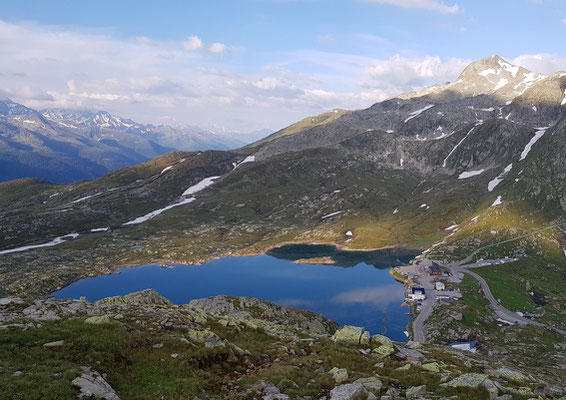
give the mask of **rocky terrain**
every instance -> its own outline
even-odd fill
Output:
[[[342,328],[321,316],[256,299],[221,296],[193,301],[187,305],[174,305],[154,291],[147,290],[120,297],[107,298],[95,303],[84,300],[28,300],[17,298],[0,298],[0,379],[3,397],[32,399],[91,397],[111,400],[122,399],[329,399],[333,400],[419,398],[436,399],[496,399],[559,398],[566,393],[561,383],[564,370],[557,370],[555,376],[530,369],[519,370],[479,354],[466,353],[435,345],[403,344],[391,342],[386,336],[372,335],[361,328],[347,326]]]
[[[332,112],[300,122],[250,146],[235,151],[173,152],[142,164],[109,173],[100,179],[64,185],[33,179],[0,183],[0,295],[44,299],[52,292],[82,277],[109,273],[124,265],[137,265],[156,261],[198,264],[216,257],[264,253],[281,243],[330,243],[344,250],[369,250],[397,245],[421,249],[424,256],[440,260],[469,260],[515,257],[518,261],[474,271],[488,281],[492,293],[506,309],[530,314],[549,327],[566,330],[564,250],[566,246],[564,166],[566,73],[543,76],[520,68],[494,56],[471,64],[455,82],[406,94],[355,112]],[[172,310],[172,327],[196,309],[207,315],[209,338],[270,357],[267,368],[256,358],[240,366],[239,375],[219,384],[212,376],[222,376],[222,365],[210,377],[214,391],[226,384],[226,393],[213,392],[219,396],[279,396],[328,398],[338,382],[326,372],[336,366],[339,377],[348,371],[343,390],[371,398],[368,388],[356,379],[378,377],[383,386],[375,395],[478,398],[496,397],[491,381],[500,396],[519,398],[561,395],[551,384],[563,380],[565,339],[554,330],[537,327],[508,326],[494,317],[479,287],[465,278],[456,288],[464,293],[462,301],[438,306],[426,324],[429,340],[438,344],[461,340],[480,339],[479,354],[467,357],[430,344],[414,349],[424,356],[427,362],[389,355],[377,362],[373,350],[383,345],[379,338],[359,346],[333,344],[329,324],[323,332],[318,322],[295,324],[285,355],[270,356],[271,340],[248,332],[249,326],[239,320],[242,303],[221,298],[195,302],[189,308],[164,303],[157,306]],[[95,360],[74,363],[66,377],[66,385],[82,373],[85,381],[98,381],[119,366],[135,369],[151,347],[119,337],[127,350],[114,348],[110,369],[97,368]],[[85,325],[81,318],[111,314],[114,307],[131,308],[123,298],[90,305],[85,302],[67,302],[84,306],[75,318],[66,314],[61,320],[80,333]],[[158,333],[158,323],[144,327],[107,317],[114,332]],[[278,311],[252,321],[258,329],[278,335],[277,329],[285,329]],[[493,372],[506,365],[536,375],[523,384]],[[442,387],[467,373],[477,374],[462,379],[484,389]],[[128,390],[127,377],[106,381],[120,395]],[[232,320],[241,322],[242,336],[227,330]],[[318,329],[316,339],[309,341],[298,331]],[[423,372],[422,365],[437,362],[441,371]],[[153,362],[177,362],[156,353]],[[203,397],[198,378],[192,397]],[[263,308],[253,300],[245,300],[255,312]],[[37,300],[55,308],[66,302]],[[276,329],[258,322],[265,319],[280,326]],[[52,335],[45,342],[70,340]],[[12,317],[29,325],[21,312]],[[121,357],[136,348],[136,358]],[[251,371],[259,375],[248,381]],[[170,354],[182,354],[177,347]]]
[[[47,243],[75,232],[87,233],[72,241],[59,240],[60,246],[0,255],[4,293],[46,293],[82,276],[110,272],[116,265],[135,264],[158,260],[198,263],[214,255],[258,254],[281,242],[331,242],[349,249],[372,249],[398,245],[426,248],[434,244],[443,257],[465,257],[479,247],[548,226],[555,226],[553,248],[560,250],[559,225],[564,203],[561,173],[566,77],[562,72],[546,77],[518,68],[495,56],[471,64],[454,83],[434,87],[378,103],[366,110],[331,113],[295,124],[263,141],[234,152],[173,153],[144,164],[111,173],[101,179],[68,185],[57,185],[35,180],[12,181],[0,185],[1,223],[0,230],[0,252],[28,245]],[[214,180],[190,201],[182,195],[186,189],[209,177]],[[140,224],[123,225],[165,207],[169,209]],[[517,252],[537,252],[523,242]],[[445,228],[458,225],[452,232]]]

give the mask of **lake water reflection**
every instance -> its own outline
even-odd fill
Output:
[[[320,313],[342,325],[349,324],[366,327],[372,334],[385,332],[394,340],[405,341],[404,328],[411,318],[404,314],[410,310],[401,306],[404,295],[403,286],[393,280],[389,273],[389,267],[406,263],[417,254],[411,250],[395,249],[371,252],[342,252],[331,246],[305,245],[289,245],[272,250],[265,255],[250,257],[228,257],[212,261],[200,266],[177,265],[172,269],[160,267],[156,264],[122,269],[116,274],[82,279],[52,294],[56,298],[78,298],[84,295],[90,302],[106,297],[120,295],[149,288],[156,290],[176,304],[184,304],[193,299],[222,295],[257,297],[282,305],[291,306]],[[333,265],[297,264],[293,260],[316,257],[331,257],[337,263]]]

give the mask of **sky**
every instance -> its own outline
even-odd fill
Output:
[[[416,90],[424,86],[454,80],[470,62],[495,54],[537,72],[550,73],[566,69],[566,0],[554,0],[201,0],[174,1],[114,0],[81,1],[0,0],[0,95],[36,109],[53,108],[103,110],[143,123],[198,126],[216,131],[244,132],[265,128],[277,130],[301,119],[337,108],[360,109],[401,93]]]

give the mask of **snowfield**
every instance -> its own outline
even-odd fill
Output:
[[[533,137],[525,147],[522,153],[519,161],[521,161],[525,159],[531,150],[533,146],[545,133],[548,128],[549,127],[545,128],[536,128],[538,129]]]
[[[502,200],[502,196],[501,195],[497,197],[496,200],[492,203],[491,207],[494,207],[502,204],[503,202]]]
[[[241,165],[247,163],[255,162],[255,156],[253,155],[249,156],[248,156],[242,161],[240,163],[234,164],[234,169],[235,169]]]
[[[488,183],[488,191],[491,192],[494,190],[497,185],[503,181],[506,176],[511,170],[513,166],[512,162],[511,164],[510,164],[506,167],[505,168],[502,173]]]
[[[143,216],[137,218],[131,221],[124,223],[123,226],[128,226],[140,224],[154,218],[164,212],[173,208],[193,202],[197,198],[193,197],[189,197],[191,198],[184,199],[176,203],[174,203],[165,207],[151,212]]]
[[[183,197],[190,196],[199,192],[206,188],[214,183],[214,181],[220,178],[220,176],[212,176],[210,177],[204,178],[203,180],[185,190],[182,195]]]
[[[406,123],[422,114],[424,112],[433,107],[435,106],[433,105],[428,105],[423,108],[414,112],[410,113],[408,118],[404,120],[404,123]]]
[[[326,219],[337,215],[343,212],[341,211],[337,211],[332,213],[331,213],[321,217],[321,219]]]
[[[31,245],[0,251],[0,255],[21,252],[33,249],[47,247],[52,247],[66,242],[70,240],[76,239],[80,235],[77,233],[71,233],[66,235],[58,237],[49,242],[41,244],[35,245]]]
[[[460,140],[449,153],[443,162],[443,165],[444,169],[447,165],[447,162],[449,158],[456,150],[466,139],[474,130],[477,127],[482,124],[483,124],[483,121],[478,121],[468,132],[465,136],[465,137]]]
[[[103,193],[97,193],[95,194],[86,196],[73,201],[69,204],[75,204],[86,200],[100,195]]]
[[[197,199],[191,196],[201,191],[214,183],[220,176],[211,176],[204,179],[184,191],[179,201],[157,210],[151,212],[137,218],[131,221],[124,223],[123,226],[128,226],[140,224],[154,218],[164,212],[176,207],[188,204]]]
[[[102,228],[94,228],[89,231],[93,233],[105,232],[109,231],[109,227],[106,227]]]
[[[482,169],[481,170],[471,171],[462,172],[459,176],[458,178],[459,180],[466,179],[472,177],[477,176],[481,174],[486,170]]]

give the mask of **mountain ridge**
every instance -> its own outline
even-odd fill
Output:
[[[105,111],[63,110],[47,110],[37,111],[9,100],[0,101],[0,181],[29,177],[36,177],[62,183],[97,178],[109,171],[141,163],[176,149],[186,150],[229,149],[243,146],[247,140],[257,140],[257,134],[244,135],[238,136],[234,134],[215,134],[199,129],[175,128],[164,125],[145,125],[117,116]]]

